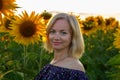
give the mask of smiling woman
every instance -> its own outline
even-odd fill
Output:
[[[84,66],[83,65],[79,59],[83,54],[84,52],[84,43],[82,34],[80,28],[80,26],[75,16],[70,14],[64,13],[59,13],[54,16],[53,16],[47,26],[46,33],[47,38],[45,42],[45,49],[50,52],[53,52],[54,56],[53,58],[47,66],[46,64],[42,70],[41,68],[41,70],[35,78],[34,80],[88,80],[88,78],[85,72]]]

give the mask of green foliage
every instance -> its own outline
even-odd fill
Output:
[[[107,63],[108,67],[109,67],[109,71],[105,72],[109,75],[106,76],[110,79],[108,80],[120,80],[120,75],[119,77],[120,73],[120,54],[118,54],[116,55],[110,59]]]
[[[49,53],[45,51],[42,46],[43,44],[41,42],[38,44],[30,45],[27,47],[21,45],[14,42],[10,36],[6,33],[0,33],[0,40],[3,36],[8,35],[8,38],[11,38],[10,41],[6,40],[0,41],[0,46],[1,44],[0,49],[0,80],[33,80],[34,78],[38,73],[44,65],[49,63],[53,55],[51,54],[47,54]]]
[[[0,80],[23,80],[23,78],[20,73],[16,72],[10,72],[10,73],[4,76],[5,77]]]
[[[118,54],[116,55],[110,59],[107,63],[109,65],[120,65],[120,54]]]
[[[113,42],[114,36],[113,37],[114,30],[109,31],[106,33],[102,32],[104,31],[98,30],[97,32],[90,35],[91,36],[85,36],[84,34],[85,45],[86,49],[85,47],[85,53],[81,60],[82,60],[83,63],[85,67],[87,73],[90,80],[109,80],[107,76],[105,75],[107,75],[106,72],[107,71],[109,70],[109,67],[106,65],[107,61],[115,55],[118,54],[118,50],[115,49],[111,43]]]

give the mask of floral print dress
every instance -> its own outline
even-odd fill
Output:
[[[88,80],[88,79],[87,75],[83,72],[78,70],[70,69],[57,66],[50,64],[48,64],[45,66],[44,67],[35,78],[34,80]]]

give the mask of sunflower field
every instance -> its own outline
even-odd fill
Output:
[[[25,11],[21,12],[21,14],[16,14],[17,10],[17,8],[21,8],[15,3],[15,0],[0,0],[0,80],[34,80],[34,78],[39,72],[44,65],[48,64],[53,57],[53,54],[48,54],[47,50],[46,52],[43,47],[46,35],[46,27],[47,23],[53,15],[52,13],[46,11],[46,10],[40,13],[35,13],[37,12],[33,11],[29,14]],[[117,21],[114,17],[104,18],[104,17],[100,15],[96,16],[91,16],[87,17],[83,20],[82,20],[80,15],[75,15],[78,20],[80,24],[80,27],[82,31],[85,42],[85,52],[82,58],[80,59],[84,66],[86,70],[86,73],[89,78],[89,80],[120,80],[120,30],[120,26],[119,21]],[[70,14],[73,15],[75,14]]]

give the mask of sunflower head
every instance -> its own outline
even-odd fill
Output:
[[[102,25],[105,23],[103,17],[102,16],[99,16],[95,17],[95,19],[98,24],[99,25],[97,26]]]
[[[30,43],[34,44],[35,42],[39,42],[40,41],[40,37],[43,36],[45,36],[45,32],[46,28],[45,30],[45,25],[42,24],[41,20],[41,16],[39,14],[35,14],[35,12],[33,12],[29,15],[26,11],[22,12],[22,15],[16,16],[14,21],[13,19],[11,24],[12,28],[11,26],[12,29],[11,34],[16,37],[13,39],[18,43],[25,45],[32,44]]]
[[[15,8],[18,8],[17,4],[15,4],[15,1],[17,0],[0,0],[0,21],[2,24],[1,20],[2,22],[2,14],[6,16],[7,16],[11,14],[15,14],[14,13],[13,11],[17,9]]]
[[[86,35],[90,35],[92,33],[96,31],[96,26],[95,22],[89,21],[82,21],[81,23],[81,27],[82,33]]]
[[[52,14],[48,12],[47,12],[45,9],[43,13],[41,13],[41,15],[43,18],[43,19],[47,20],[51,18],[52,16]]]
[[[0,30],[0,32],[7,32],[11,31],[11,27],[10,29],[11,25],[10,27],[11,21],[13,18],[14,20],[14,16],[10,16],[10,15],[7,17],[5,16],[2,18],[3,22],[1,25]]]

